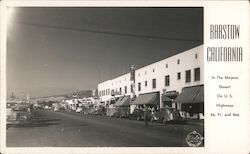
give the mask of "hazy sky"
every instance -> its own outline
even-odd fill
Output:
[[[52,8],[32,8],[24,7],[22,8],[11,8],[11,19],[8,24],[7,45],[7,90],[9,95],[12,91],[15,95],[29,94],[32,96],[43,96],[88,89],[97,88],[97,83],[112,78],[128,72],[130,65],[134,64],[138,68],[152,63],[199,45],[203,43],[203,8]]]

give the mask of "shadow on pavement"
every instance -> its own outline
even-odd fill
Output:
[[[51,125],[56,125],[60,124],[61,119],[55,119],[49,118],[43,115],[38,112],[36,112],[30,121],[28,121],[16,124],[7,124],[7,129],[11,127],[25,128],[34,127],[47,127]]]

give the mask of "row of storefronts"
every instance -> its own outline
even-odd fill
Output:
[[[122,107],[128,107],[131,114],[136,108],[140,108],[145,106],[156,109],[167,107],[175,108],[187,112],[191,115],[204,115],[204,82],[203,49],[203,45],[200,46],[196,47],[167,58],[152,64],[136,69],[135,66],[131,66],[131,71],[113,79],[108,80],[98,84],[98,92],[101,103],[105,104],[105,108]]]

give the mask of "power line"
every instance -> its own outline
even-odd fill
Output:
[[[194,39],[176,38],[167,37],[163,36],[155,36],[147,35],[137,34],[133,34],[117,32],[105,31],[93,30],[80,28],[72,27],[67,27],[51,25],[41,24],[34,23],[20,22],[16,22],[19,24],[31,26],[46,28],[56,29],[63,30],[78,31],[90,33],[102,34],[109,35],[123,36],[130,37],[144,38],[151,39],[171,40],[178,41],[195,42],[202,42],[202,40]]]

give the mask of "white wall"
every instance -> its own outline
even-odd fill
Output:
[[[203,73],[204,75],[203,53],[203,45],[196,47],[176,55],[165,59],[147,66],[141,68],[136,70],[135,73],[135,90],[137,97],[139,94],[159,91],[160,93],[160,97],[163,92],[163,89],[166,89],[166,91],[176,91],[181,92],[182,88],[185,87],[190,86],[199,85],[204,83],[204,78]],[[194,81],[194,68],[196,68],[199,67],[200,69],[200,81]],[[185,77],[185,71],[190,69],[191,71],[191,82],[187,83],[186,84]],[[166,74],[170,76],[170,84],[169,86],[165,86],[165,78]],[[154,90],[152,87],[152,79],[156,78],[156,87]],[[181,71],[181,79],[177,81],[177,73]],[[138,91],[138,85],[139,81],[141,84],[141,91]],[[179,64],[177,64],[177,59],[181,60]],[[147,81],[147,87],[145,87],[145,81]],[[195,58],[195,54],[197,54],[197,59]],[[161,103],[160,108],[164,105]],[[168,67],[166,69],[166,65],[167,63]],[[154,68],[154,73],[153,71]]]
[[[104,102],[108,101],[111,97],[111,89],[110,91],[111,87],[111,80],[108,80],[99,84],[98,85],[98,94],[100,97],[100,101],[103,102]],[[101,94],[100,96],[100,92],[102,93],[104,89],[105,93],[105,95]],[[110,92],[109,93],[107,96],[106,91],[106,90]]]
[[[128,95],[132,96],[131,90],[130,86],[132,82],[130,80],[130,73],[126,73],[128,74],[125,74],[121,76],[115,78],[111,80],[111,89],[115,89],[113,90],[119,92],[121,87],[121,91],[122,89],[120,96],[119,94],[114,97],[116,97],[125,96],[123,95]],[[125,85],[127,88],[127,93],[125,93]]]
[[[181,53],[146,66],[136,70],[135,73],[135,93],[137,96],[140,94],[160,91],[160,102],[161,102],[160,107],[164,106],[161,101],[161,96],[164,88],[167,91],[176,91],[181,92],[182,88],[190,86],[201,85],[199,84],[204,84],[204,70],[203,49],[203,45],[196,47]],[[123,75],[107,81],[98,84],[98,92],[106,89],[110,89],[110,95],[106,96],[101,96],[101,101],[106,101],[111,98],[111,90],[113,89],[119,91],[120,87],[123,89],[121,95],[117,95],[117,97],[125,94],[124,91],[124,87],[127,86],[127,95],[132,95],[130,87],[131,83],[130,78],[130,73],[128,73]],[[194,81],[194,68],[200,67],[200,81]],[[186,83],[185,78],[185,70],[191,70],[191,82]],[[170,85],[165,87],[165,78],[166,74],[170,76]],[[156,87],[154,90],[152,87],[152,79],[156,78]],[[177,81],[177,73],[181,71],[181,79]],[[138,85],[139,81],[141,84],[141,91],[138,91]],[[179,64],[177,64],[177,59],[181,60]],[[147,81],[147,85],[145,88],[145,81]],[[197,59],[194,57],[197,53]],[[166,68],[166,64],[169,66]],[[153,71],[154,68],[154,73]]]
[[[107,101],[113,97],[118,97],[126,95],[128,95],[132,96],[131,90],[130,87],[131,83],[130,78],[130,73],[128,73],[121,76],[115,78],[111,80],[106,81],[99,84],[98,85],[98,94],[100,97],[102,102],[106,102]],[[111,96],[111,91],[113,90],[118,92],[120,91],[120,87],[122,91],[120,94],[116,94],[115,96]],[[105,91],[105,95],[100,95],[100,91],[102,93],[103,90],[108,90],[109,92],[107,95]],[[125,86],[127,86],[127,93],[125,93]]]

